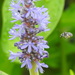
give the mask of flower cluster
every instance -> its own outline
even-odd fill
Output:
[[[11,5],[11,9],[10,9],[12,12],[12,18],[16,19],[11,22],[21,21],[21,23],[19,26],[18,24],[14,25],[14,28],[13,26],[11,30],[10,28],[9,34],[11,35],[10,38],[11,36],[10,40],[12,40],[16,38],[17,37],[21,38],[20,39],[20,41],[15,43],[14,46],[21,50],[23,52],[12,53],[14,52],[10,51],[10,55],[9,59],[13,59],[14,60],[18,57],[21,62],[22,63],[21,68],[25,66],[29,69],[33,68],[32,67],[32,62],[35,62],[37,66],[36,71],[38,71],[39,70],[42,74],[43,72],[42,66],[43,67],[48,68],[48,66],[46,64],[42,63],[40,63],[40,59],[41,60],[44,58],[48,57],[48,52],[44,50],[46,49],[44,48],[49,48],[48,44],[47,46],[47,40],[46,42],[42,36],[39,36],[35,35],[41,32],[44,32],[50,29],[47,29],[47,24],[49,23],[48,18],[49,20],[49,14],[48,16],[47,8],[44,8],[44,6],[40,7],[36,7],[34,3],[34,1],[38,1],[36,0],[12,0],[10,7]]]

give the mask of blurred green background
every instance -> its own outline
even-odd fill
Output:
[[[47,8],[51,18],[50,21],[51,22],[48,26],[51,30],[49,32],[38,34],[44,36],[47,41],[48,41],[48,44],[50,47],[51,48],[46,50],[49,52],[49,57],[43,60],[45,63],[49,65],[49,68],[48,69],[44,69],[44,71],[45,71],[43,75],[75,75],[74,72],[75,74],[75,0],[64,0],[66,1],[62,0],[41,0],[41,1],[34,3],[38,6],[42,6],[43,5]],[[15,52],[19,51],[13,46],[14,42],[17,42],[18,40],[19,39],[12,40],[10,41],[8,36],[9,36],[8,32],[11,27],[12,29],[12,26],[16,23],[12,23],[9,21],[13,20],[11,18],[11,12],[9,11],[10,1],[12,0],[0,0],[0,71],[6,72],[4,73],[0,72],[0,75],[29,75],[29,74],[28,70],[24,67],[25,68],[20,68],[21,63],[18,62],[20,61],[10,62],[12,61],[8,60],[9,54],[9,50],[11,50]],[[71,32],[73,35],[74,36],[68,39],[62,38],[61,39],[60,34],[64,32]],[[6,73],[8,74],[5,74]]]

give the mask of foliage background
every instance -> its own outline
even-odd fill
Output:
[[[50,15],[51,19],[51,24],[48,25],[51,30],[52,31],[50,31],[46,33],[42,33],[38,35],[43,35],[48,42],[48,44],[50,47],[51,48],[46,51],[48,51],[50,56],[49,57],[49,58],[42,60],[49,65],[49,68],[48,69],[44,69],[45,71],[43,75],[70,75],[71,73],[69,72],[71,68],[75,73],[75,0],[65,0],[65,3],[64,0],[42,0],[36,3],[37,6],[41,6],[43,5],[48,8],[48,11]],[[16,40],[17,42],[17,39],[12,41],[7,40],[9,39],[8,35],[9,36],[8,32],[9,30],[14,24],[13,24],[9,22],[13,19],[11,19],[11,13],[12,12],[8,11],[10,2],[12,0],[0,0],[0,70],[4,72],[6,72],[2,74],[0,71],[0,75],[29,75],[28,70],[24,68],[21,69],[20,66],[21,65],[18,61],[14,62],[11,63],[8,59],[9,55],[8,49],[9,50],[13,50],[11,51],[17,52],[17,50],[13,45]],[[60,34],[64,32],[68,31],[66,32],[72,32],[74,36],[72,38],[68,39],[60,38]],[[6,73],[8,74],[5,74]]]

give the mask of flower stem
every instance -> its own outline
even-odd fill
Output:
[[[32,62],[32,69],[29,69],[30,75],[39,75],[39,72],[34,71],[36,70],[36,63],[34,62]]]
[[[64,39],[61,39],[61,43],[62,41],[61,46],[61,54],[62,58],[61,56],[62,60],[62,75],[68,75],[68,68],[67,63],[66,52],[65,53],[66,49],[65,51],[66,45],[62,44],[68,42]]]

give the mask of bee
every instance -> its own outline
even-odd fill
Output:
[[[60,37],[63,37],[67,39],[72,37],[74,35],[70,32],[65,32],[61,34]]]

